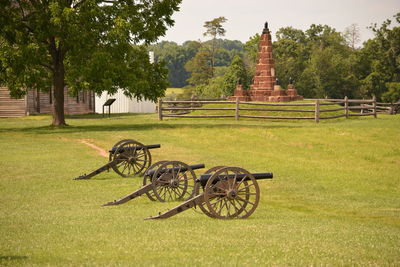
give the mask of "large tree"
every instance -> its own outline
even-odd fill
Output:
[[[379,28],[375,23],[371,28],[375,34],[375,38],[368,40],[360,50],[358,54],[358,59],[356,71],[362,85],[359,92],[360,96],[367,97],[374,95],[380,100],[385,95],[385,101],[391,100],[385,92],[392,92],[400,87],[400,13],[397,13],[394,17],[396,21],[385,20]]]
[[[259,49],[259,44],[261,36],[258,33],[253,36],[250,37],[248,41],[244,44],[244,62],[247,69],[248,79],[247,83],[250,84],[252,79],[255,74],[256,66],[258,57]]]
[[[206,21],[203,26],[206,28],[206,32],[203,33],[204,36],[210,36],[212,39],[211,44],[210,55],[211,53],[211,58],[210,65],[211,63],[212,76],[214,75],[215,57],[215,55],[217,44],[216,42],[217,36],[224,36],[226,31],[221,24],[227,21],[226,17],[221,16],[210,21]]]
[[[73,93],[89,89],[99,93],[103,91],[114,93],[119,88],[123,89],[127,96],[154,100],[163,94],[167,84],[166,79],[167,73],[161,64],[150,64],[147,52],[144,46],[157,40],[159,36],[164,35],[167,27],[173,25],[172,15],[182,0],[104,0],[54,0],[46,1],[0,0],[0,84],[5,84],[10,90],[13,97],[20,97],[26,93],[26,88],[34,88],[46,91],[54,88],[53,125],[65,125],[64,110],[64,87],[67,86]]]
[[[234,94],[234,91],[238,82],[242,84],[244,88],[247,88],[248,79],[247,74],[246,67],[241,57],[239,56],[235,56],[232,61],[231,65],[228,68],[223,77],[224,81],[222,85],[222,93],[226,96],[230,96]]]
[[[276,34],[278,40],[273,43],[274,49],[274,56],[276,67],[276,72],[279,79],[284,87],[288,84],[290,77],[295,80],[296,86],[300,94],[306,97],[322,97],[341,98],[347,95],[352,98],[354,89],[358,86],[358,82],[353,72],[354,66],[354,56],[355,50],[351,49],[346,43],[342,35],[334,29],[326,25],[318,25],[312,24],[309,29],[304,32],[301,30],[290,27],[281,28]]]
[[[191,74],[187,81],[192,85],[196,86],[200,85],[207,84],[209,80],[213,77],[213,71],[210,63],[211,61],[211,55],[208,49],[201,48],[194,57],[185,64],[185,67],[186,71],[190,72]]]

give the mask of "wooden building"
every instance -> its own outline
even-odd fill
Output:
[[[11,98],[7,87],[0,87],[0,117],[19,117],[32,114],[51,113],[54,99],[52,92],[46,93],[35,90],[28,90],[28,93],[23,98],[19,99]],[[64,111],[66,115],[81,114],[94,113],[95,109],[95,97],[94,92],[90,91],[80,92],[78,96],[74,97],[69,96],[66,88],[64,94]]]

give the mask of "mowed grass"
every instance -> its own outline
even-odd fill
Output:
[[[93,119],[89,116],[68,118],[69,127],[53,128],[48,126],[51,120],[49,116],[37,116],[0,120],[0,265],[11,266],[25,265],[72,266],[117,266],[234,265],[238,266],[275,265],[322,265],[393,266],[400,265],[400,116],[379,115],[377,119],[371,118],[327,120],[317,124],[311,121],[226,120],[192,119],[167,119],[158,122],[156,114],[133,114],[101,119]],[[205,163],[208,168],[218,165],[239,166],[253,172],[274,172],[274,180],[260,180],[261,198],[258,208],[250,218],[242,220],[222,220],[212,219],[194,210],[189,210],[165,220],[144,221],[144,218],[180,204],[152,202],[144,196],[119,206],[101,207],[103,203],[119,198],[139,188],[142,182],[142,178],[123,178],[112,172],[105,172],[89,180],[76,181],[71,178],[90,172],[108,161],[96,151],[78,141],[83,138],[105,149],[124,138],[132,138],[147,144],[161,144],[161,148],[152,150],[153,160],[180,160],[190,164]]]
[[[167,96],[173,94],[177,94],[175,95],[181,94],[183,93],[183,89],[181,88],[167,88],[166,93]]]

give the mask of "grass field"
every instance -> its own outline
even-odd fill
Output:
[[[338,266],[400,266],[400,116],[379,115],[378,119],[368,118],[326,121],[317,124],[311,121],[221,120],[166,119],[160,122],[155,114],[137,115],[133,114],[93,120],[91,116],[75,116],[67,120],[69,127],[59,128],[48,127],[51,121],[49,115],[0,120],[0,266],[36,265],[57,266],[136,266],[215,265],[258,266],[262,265],[295,266],[325,265]],[[137,189],[142,183],[141,178],[122,178],[113,172],[105,172],[89,180],[76,181],[72,178],[95,169],[108,161],[92,148],[82,143],[82,139],[105,149],[124,138],[132,138],[147,144],[161,144],[161,149],[151,150],[154,160],[180,160],[190,164],[205,163],[208,168],[218,165],[240,166],[252,172],[272,171],[275,179],[260,181],[261,193],[260,204],[252,216],[244,220],[215,220],[193,210],[187,211],[166,220],[145,221],[144,218],[179,204],[152,202],[144,196],[119,206],[101,207],[103,203],[116,199]]]
[[[167,96],[173,94],[177,95],[183,93],[183,89],[181,88],[167,88],[166,93]]]

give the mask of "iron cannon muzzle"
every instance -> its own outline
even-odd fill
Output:
[[[223,175],[222,174],[218,175],[218,177],[220,180],[228,178],[228,179],[235,178],[236,176],[236,180],[239,181],[243,179],[244,177],[244,181],[250,180],[251,179],[247,177],[246,178],[247,174],[236,174],[238,175],[233,174]],[[252,173],[255,179],[259,180],[264,179],[272,179],[273,177],[273,173]],[[213,174],[203,174],[195,181],[198,182],[204,187],[205,186],[212,175]],[[217,181],[216,179],[215,182]]]
[[[126,149],[133,149],[140,150],[144,148],[149,149],[154,149],[159,148],[162,146],[159,144],[154,144],[152,145],[136,146],[137,147],[123,148]],[[110,151],[109,149],[109,153],[110,153],[114,154],[118,148],[118,146],[114,146]],[[119,151],[122,153],[125,151],[121,150]]]

